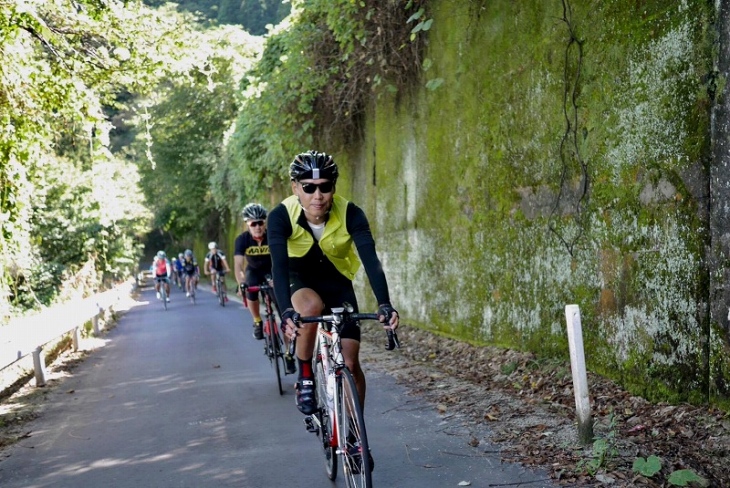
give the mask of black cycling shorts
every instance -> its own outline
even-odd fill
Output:
[[[339,279],[323,278],[318,276],[305,278],[296,272],[290,272],[290,292],[292,296],[298,290],[304,288],[309,288],[316,292],[325,304],[325,309],[322,314],[331,313],[331,307],[341,307],[345,302],[350,304],[354,308],[354,312],[358,312],[358,308],[357,299],[351,281],[343,276]],[[361,337],[360,325],[358,321],[352,321],[344,324],[340,334],[342,338],[352,339],[360,341]]]

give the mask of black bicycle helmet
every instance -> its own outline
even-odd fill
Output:
[[[298,154],[294,159],[290,165],[289,174],[292,181],[299,181],[303,179],[329,179],[335,184],[339,174],[337,166],[332,156],[324,153],[311,150],[307,152]]]
[[[265,220],[267,216],[267,212],[265,208],[260,204],[256,203],[249,203],[242,209],[242,214],[244,221],[253,220]]]

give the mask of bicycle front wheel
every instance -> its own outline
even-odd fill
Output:
[[[329,479],[335,481],[337,474],[337,457],[335,437],[336,435],[333,428],[333,420],[334,410],[327,400],[327,378],[324,371],[322,363],[322,358],[318,357],[313,364],[315,377],[316,393],[318,408],[317,414],[320,426],[320,441],[324,450],[326,472]]]
[[[278,335],[278,330],[274,321],[273,317],[269,316],[265,325],[266,332],[265,336],[267,351],[269,358],[273,364],[276,376],[278,388],[280,395],[284,393],[281,376],[282,372],[282,364],[283,357],[281,349],[281,341]]]
[[[337,411],[337,420],[339,451],[342,461],[347,488],[372,488],[371,460],[363,413],[354,379],[350,371],[345,367],[340,372],[337,379],[338,400]]]
[[[166,288],[165,290],[165,285],[163,282],[160,287],[160,294],[163,304],[165,310],[167,310],[168,306]]]
[[[224,307],[225,305],[225,293],[223,289],[223,281],[219,279],[217,287],[218,297],[219,304]]]

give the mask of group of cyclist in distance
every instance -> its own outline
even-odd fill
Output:
[[[188,249],[174,257],[171,263],[164,250],[158,251],[150,268],[155,275],[156,281],[155,287],[157,294],[157,300],[161,299],[160,292],[160,282],[164,283],[167,301],[170,302],[170,279],[175,278],[186,291],[186,296],[189,297],[198,284],[200,277],[200,269],[192,250]],[[210,242],[208,246],[209,252],[205,255],[204,268],[204,273],[211,276],[211,284],[213,293],[217,293],[216,284],[217,275],[224,276],[230,269],[225,256],[217,247],[216,242]]]
[[[360,207],[335,193],[339,172],[332,156],[321,152],[309,151],[296,155],[289,167],[292,194],[268,212],[259,203],[250,203],[243,208],[244,231],[235,239],[234,265],[235,277],[239,285],[256,286],[266,282],[267,276],[273,276],[274,292],[282,323],[282,330],[287,341],[296,339],[295,358],[286,357],[287,373],[299,372],[296,384],[296,405],[301,414],[310,415],[316,411],[315,382],[312,365],[317,325],[296,323],[298,316],[320,316],[348,302],[357,313],[358,303],[352,283],[358,269],[363,266],[378,304],[378,317],[384,328],[394,330],[399,326],[399,316],[392,304],[385,274],[377,254],[368,219]],[[361,405],[365,404],[366,382],[360,363],[360,324],[355,321],[345,324],[340,332],[342,349],[346,365],[354,377]],[[211,274],[211,285],[215,286],[215,273],[230,272],[225,256],[212,241],[205,262],[205,274]],[[258,294],[246,292],[248,308],[253,320],[253,337],[260,341],[263,337]]]

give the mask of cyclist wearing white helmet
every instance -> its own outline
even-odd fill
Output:
[[[209,253],[205,256],[204,269],[205,274],[211,276],[212,293],[217,293],[216,283],[217,275],[223,276],[230,271],[230,269],[225,256],[223,252],[218,249],[216,242],[212,241],[208,244]]]
[[[170,300],[170,288],[169,279],[171,275],[172,269],[170,262],[167,258],[164,251],[160,250],[156,255],[153,261],[152,267],[155,274],[155,285],[157,300],[161,299],[160,290],[160,279],[164,279],[165,285],[165,289],[168,303]]]

